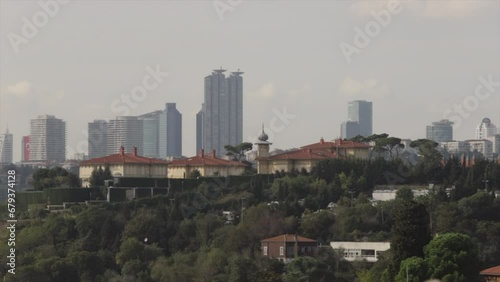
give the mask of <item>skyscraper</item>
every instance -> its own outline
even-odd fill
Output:
[[[201,119],[203,120],[201,130],[198,123],[197,129],[197,133],[202,134],[202,138],[196,138],[202,142],[201,147],[208,151],[215,149],[218,156],[225,155],[224,145],[237,145],[242,142],[243,138],[243,79],[240,71],[234,72],[227,78],[223,73],[227,70],[220,69],[213,71],[211,75],[205,77],[205,88],[204,103],[202,107]]]
[[[359,135],[366,137],[373,134],[373,107],[372,102],[357,100],[348,103],[348,120],[341,124],[341,137],[345,139],[349,139]]]
[[[173,157],[178,157],[182,156],[182,114],[178,111],[176,107],[176,103],[167,103],[165,109],[159,116],[159,136],[158,140],[159,146],[159,154],[160,158]]]
[[[498,133],[497,130],[496,126],[493,124],[489,118],[483,118],[482,122],[476,127],[475,136],[476,139],[486,139],[492,137]]]
[[[30,123],[30,161],[49,161],[64,162],[66,157],[66,122],[60,119],[55,118],[53,115],[40,115],[37,119],[32,119]]]
[[[159,122],[160,116],[163,111],[159,110],[139,116],[139,118],[142,122],[143,134],[142,132],[143,146],[143,156],[151,158],[159,158]]]
[[[197,113],[196,118],[196,152],[198,153],[203,148],[202,143],[203,145],[203,106],[202,104],[202,109]]]
[[[353,121],[358,122],[359,126],[359,131],[357,135],[361,135],[366,137],[373,134],[373,117],[372,119],[373,113],[373,107],[372,102],[369,102],[360,100],[356,100],[348,103],[348,121]]]
[[[13,163],[13,135],[9,133],[9,131],[7,127],[5,134],[0,134],[0,163],[4,164],[8,164]]]
[[[88,123],[88,151],[89,149],[88,155],[89,159],[95,158],[102,157],[107,155],[106,149],[107,139],[107,127],[108,123],[104,120],[95,120],[92,122]]]
[[[107,155],[115,154],[119,152],[120,146],[124,146],[126,152],[132,152],[134,146],[137,147],[137,155],[143,155],[143,122],[135,116],[121,116],[114,119],[115,120],[110,120],[107,125],[106,143],[106,149]]]
[[[426,138],[430,140],[432,140],[436,142],[448,142],[453,140],[453,129],[452,125],[455,124],[447,119],[436,122],[433,122],[431,126],[427,126],[426,133]]]

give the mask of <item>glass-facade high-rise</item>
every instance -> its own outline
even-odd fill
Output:
[[[107,125],[107,130],[106,139],[107,145],[106,147],[107,155],[116,154],[118,153],[121,146],[124,146],[126,152],[132,152],[134,146],[137,147],[137,155],[143,155],[143,125],[142,120],[135,116],[121,116],[109,121]]]
[[[167,103],[165,109],[159,116],[159,136],[158,140],[159,144],[159,154],[160,158],[175,157],[182,157],[182,115],[176,107],[176,103]]]
[[[454,123],[450,121],[445,119],[437,122],[433,122],[431,126],[427,126],[426,133],[426,138],[430,140],[432,140],[436,142],[448,142],[453,140],[453,127],[452,127]]]
[[[66,122],[60,119],[55,118],[53,115],[40,115],[37,119],[32,119],[30,123],[30,161],[49,161],[64,162],[66,157]]]
[[[358,122],[359,126],[359,131],[357,135],[365,136],[365,137],[369,136],[373,134],[373,107],[372,102],[358,100],[354,101],[348,103],[348,121],[353,121]]]
[[[90,159],[95,158],[102,157],[107,155],[106,147],[107,141],[107,122],[104,120],[96,120],[88,123],[88,156]]]
[[[223,73],[227,70],[220,69],[213,71],[211,75],[205,77],[205,86],[204,103],[202,107],[202,114],[198,113],[197,117],[202,119],[201,125],[197,123],[197,133],[203,136],[196,138],[201,142],[201,146],[205,151],[216,150],[217,155],[221,156],[225,154],[224,145],[237,145],[241,143],[243,139],[243,79],[240,71],[232,72],[227,78]]]
[[[4,164],[8,164],[13,163],[13,136],[9,131],[7,127],[5,134],[0,134],[0,163]]]

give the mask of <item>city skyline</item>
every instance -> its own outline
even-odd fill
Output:
[[[376,1],[335,1],[245,2],[220,18],[211,2],[195,2],[155,1],[146,3],[130,1],[118,6],[111,2],[71,1],[26,43],[19,44],[17,53],[7,36],[0,37],[0,132],[4,132],[8,123],[14,138],[14,161],[21,159],[20,138],[29,134],[29,120],[39,114],[49,113],[66,120],[68,129],[68,157],[87,148],[80,143],[87,140],[88,122],[97,119],[108,120],[121,115],[138,115],[156,110],[167,101],[175,101],[183,115],[183,155],[196,155],[196,115],[199,111],[204,88],[202,79],[213,66],[245,70],[243,140],[252,142],[256,140],[263,122],[270,138],[277,148],[291,148],[316,141],[321,135],[326,139],[339,138],[338,125],[346,119],[346,102],[360,99],[372,101],[376,106],[373,116],[375,132],[411,139],[422,137],[424,126],[438,120],[449,119],[455,122],[454,129],[455,140],[466,140],[482,118],[490,117],[493,123],[500,125],[499,64],[500,4],[496,1],[461,2],[466,8],[450,1],[410,1],[399,14],[363,47],[356,46],[354,36],[374,20],[371,12],[378,13],[386,8],[385,3]],[[0,33],[6,35],[10,33],[22,34],[23,17],[29,19],[41,9],[36,1],[2,1],[0,12]],[[131,101],[123,99],[144,83],[147,94]],[[343,42],[359,49],[348,62],[340,46]]]

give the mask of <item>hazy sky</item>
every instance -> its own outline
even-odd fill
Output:
[[[387,1],[236,1],[71,1],[61,4],[52,0],[45,9],[36,1],[0,1],[0,131],[4,132],[7,125],[14,136],[14,160],[19,161],[21,135],[29,135],[29,121],[41,114],[51,114],[67,122],[68,154],[85,148],[87,123],[98,118],[109,119],[120,113],[114,109],[122,95],[129,95],[148,78],[147,67],[170,74],[158,83],[150,79],[146,97],[134,108],[130,108],[130,116],[163,109],[166,102],[175,102],[183,115],[183,155],[195,155],[195,117],[203,101],[203,78],[221,66],[229,71],[244,71],[244,140],[253,142],[263,122],[269,130],[275,149],[295,147],[340,136],[340,123],[347,119],[347,101],[358,99],[374,101],[374,131],[404,138],[425,138],[425,126],[446,116],[462,121],[455,126],[455,140],[473,138],[475,126],[486,116],[500,126],[500,1],[404,1],[387,6]],[[367,29],[373,37],[368,36],[369,43],[354,40],[358,31]],[[349,45],[353,53],[348,61],[341,48]],[[480,78],[494,80],[489,86],[481,86]],[[374,14],[386,21],[376,25]],[[466,104],[462,113],[452,107]],[[284,109],[290,117],[282,118]]]

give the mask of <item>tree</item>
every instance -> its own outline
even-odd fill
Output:
[[[392,259],[389,269],[390,275],[393,278],[399,270],[400,264],[405,259],[415,256],[422,257],[424,252],[423,250],[425,245],[430,241],[429,220],[429,215],[424,204],[413,201],[403,201],[398,207],[395,213],[395,221],[393,227],[393,236],[391,241]]]
[[[197,178],[201,177],[201,174],[199,170],[197,169],[193,170],[189,175],[189,178],[197,179]]]
[[[435,278],[440,279],[444,282],[469,282],[478,281],[478,274],[480,270],[478,262],[478,252],[476,247],[469,236],[458,233],[447,233],[434,238],[425,248],[425,256],[431,271],[431,278]]]
[[[253,144],[249,142],[244,142],[235,146],[229,145],[225,145],[224,147],[227,152],[226,154],[227,156],[231,156],[235,161],[241,162],[242,158],[245,157],[246,152],[251,151],[253,147]]]
[[[112,174],[110,170],[109,164],[105,164],[104,170],[101,166],[95,167],[94,167],[89,180],[91,188],[92,187],[97,187],[104,186],[105,184],[105,180],[108,180],[113,178]]]
[[[426,281],[429,277],[429,267],[426,260],[422,258],[418,257],[412,257],[402,261],[399,272],[395,278],[396,282],[419,282]]]
[[[321,282],[334,281],[335,278],[332,267],[321,261],[317,259],[310,257],[301,257],[294,259],[290,264],[286,265],[286,269],[285,282],[299,282],[314,281]]]
[[[37,190],[42,190],[46,188],[67,187],[73,188],[80,186],[78,177],[75,175],[60,167],[49,168],[51,169],[41,168],[37,170],[33,173],[33,187]]]

